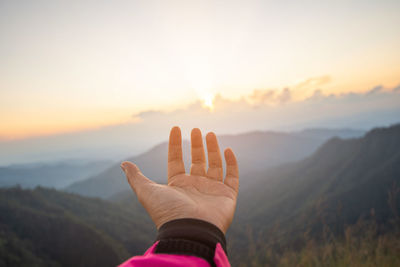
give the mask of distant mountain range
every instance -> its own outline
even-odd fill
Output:
[[[41,163],[23,164],[0,167],[0,187],[8,187],[18,185],[24,188],[33,188],[37,186],[44,186],[52,188],[63,188],[73,183],[87,178],[88,177],[99,173],[112,165],[113,161],[76,162],[78,161],[64,161],[66,162],[50,163]]]
[[[278,223],[282,229],[280,237],[293,240],[297,233],[303,233],[307,231],[320,235],[324,225],[330,227],[331,231],[341,232],[345,224],[354,224],[360,217],[373,219],[381,223],[386,223],[400,213],[400,124],[387,128],[377,128],[367,133],[364,137],[345,140],[338,138],[334,138],[328,141],[309,157],[298,162],[288,164],[256,174],[252,177],[255,181],[245,192],[241,192],[237,213],[238,217],[234,227],[239,228],[244,224],[249,225],[261,232],[271,228],[274,224]]]
[[[374,129],[363,136],[349,139],[333,138],[327,141],[315,151],[306,157],[295,162],[287,163],[264,170],[253,171],[242,179],[250,179],[254,181],[240,191],[237,212],[232,226],[228,233],[229,254],[233,266],[248,265],[248,254],[254,259],[254,253],[269,253],[254,245],[262,241],[277,240],[286,245],[301,246],[301,236],[308,235],[321,239],[325,234],[327,229],[338,240],[345,226],[353,224],[361,218],[379,223],[379,232],[387,231],[400,213],[400,124],[385,128]],[[155,236],[155,230],[152,223],[132,192],[127,191],[113,195],[109,200],[93,199],[59,191],[40,188],[33,190],[24,190],[17,188],[0,189],[0,265],[13,266],[104,266],[115,265],[130,256],[142,253],[145,248],[151,244]],[[165,160],[165,154],[159,155],[162,145],[142,156],[143,162],[154,158],[155,162]],[[118,174],[120,179],[125,182],[122,174]]]
[[[301,159],[313,153],[322,143],[331,138],[336,136],[345,138],[358,137],[365,133],[361,130],[345,129],[310,129],[302,131],[290,133],[276,132],[253,132],[236,135],[224,135],[218,137],[220,144],[221,151],[228,146],[233,148],[238,158],[240,164],[239,167],[241,174],[264,170],[270,167]],[[118,164],[116,164],[101,173],[86,180],[75,183],[65,189],[67,191],[77,193],[83,195],[107,198],[119,193],[129,188],[123,174]],[[132,158],[125,159],[133,162],[139,166],[142,172],[150,178],[158,182],[165,183],[166,179],[167,157],[167,143],[162,143],[147,152]],[[190,145],[187,141],[183,141],[183,150],[186,169],[189,170],[190,166]],[[243,176],[241,183],[241,187],[245,188],[249,181]]]
[[[241,262],[243,255],[242,249],[248,246],[251,240],[263,240],[274,239],[279,240],[280,244],[291,245],[299,244],[305,233],[316,238],[322,238],[324,229],[328,229],[335,235],[340,235],[347,225],[351,225],[362,219],[371,220],[390,228],[390,222],[400,214],[400,124],[385,128],[378,128],[368,132],[365,136],[349,139],[333,138],[327,141],[310,156],[300,161],[284,164],[261,171],[248,173],[246,178],[253,181],[246,187],[240,189],[237,210],[233,224],[228,233],[228,239],[231,246],[231,257],[234,262]],[[138,205],[137,199],[132,192],[126,191],[115,195],[110,199],[125,205]],[[253,236],[249,236],[248,229],[250,229]]]

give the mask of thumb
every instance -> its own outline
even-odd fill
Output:
[[[130,185],[137,195],[138,195],[139,192],[146,191],[150,185],[155,183],[149,179],[142,174],[137,166],[130,162],[126,161],[122,163],[121,162],[121,167],[125,174],[128,181]]]

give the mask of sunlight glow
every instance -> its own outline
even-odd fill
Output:
[[[209,110],[209,111],[213,111],[214,109],[214,105],[215,93],[213,93],[211,89],[205,89],[208,88],[212,88],[208,86],[203,86],[205,87],[197,87],[195,90],[197,94],[198,98],[201,102],[203,107]]]
[[[84,0],[72,5],[65,1],[56,5],[47,0],[34,5],[13,1],[2,1],[0,5],[0,33],[2,37],[0,47],[0,139],[13,139],[77,131],[130,122],[133,114],[155,110],[168,112],[195,104],[214,115],[223,108],[219,95],[230,101],[243,98],[259,104],[272,105],[285,105],[288,101],[297,102],[316,96],[315,91],[326,96],[368,91],[378,85],[388,88],[399,86],[400,68],[400,35],[396,25],[400,25],[400,1],[372,1],[350,0],[317,5],[312,1],[295,1],[289,5],[284,1],[124,1],[118,4],[107,0],[100,6]]]
[[[203,105],[210,110],[210,111],[214,109],[213,101],[214,99],[214,95],[210,94],[208,94],[204,97],[203,101]]]

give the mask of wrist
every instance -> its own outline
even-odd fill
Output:
[[[163,219],[153,220],[155,223],[158,231],[163,225],[164,225],[172,221],[175,221],[185,219],[190,219],[202,221],[209,223],[213,225],[219,229],[223,234],[226,234],[227,229],[229,228],[230,222],[224,224],[219,222],[222,220],[216,220],[216,218],[208,218],[204,216],[199,216],[191,214],[187,214],[185,215],[181,214],[180,216],[173,216],[169,215],[168,217],[163,215]]]
[[[155,250],[155,253],[192,255],[203,258],[209,262],[212,266],[214,265],[213,260],[214,255],[217,244],[220,244],[226,254],[226,242],[224,233],[215,225],[209,222],[197,219],[187,218],[183,218],[170,221],[162,225],[159,229],[157,239],[159,242]]]

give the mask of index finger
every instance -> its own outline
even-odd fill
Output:
[[[169,138],[168,159],[168,182],[171,177],[172,177],[179,174],[185,173],[184,162],[183,163],[182,152],[182,144],[181,131],[179,127],[175,126],[171,130]]]

